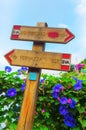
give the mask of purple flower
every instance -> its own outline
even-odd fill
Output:
[[[73,76],[72,78],[76,81],[76,84],[74,86],[74,90],[77,90],[75,91],[82,89],[82,82],[84,81],[77,79],[77,78]]]
[[[53,92],[60,92],[60,90],[64,87],[60,84],[58,84],[53,87]]]
[[[64,121],[65,125],[70,127],[73,128],[76,126],[76,121],[71,113],[67,113],[64,117]]]
[[[69,112],[65,115],[64,116],[65,119],[72,118],[73,118],[73,114],[70,112]]]
[[[59,97],[59,93],[57,92],[52,92],[52,97],[57,99]]]
[[[79,79],[76,84],[74,86],[74,90],[78,91],[78,90],[82,89],[82,83]]]
[[[76,66],[76,70],[80,70],[84,65],[85,64],[77,64]]]
[[[67,104],[67,98],[66,97],[62,97],[61,99],[60,97],[60,103],[63,104]]]
[[[15,88],[10,88],[7,92],[7,96],[12,97],[14,97],[17,93]]]
[[[6,72],[11,72],[12,70],[13,69],[9,66],[6,66],[5,69]]]
[[[66,106],[60,106],[59,111],[61,115],[66,115],[68,112],[68,110]]]
[[[18,71],[18,75],[21,75],[22,74],[22,70],[20,69],[16,70]]]
[[[26,71],[28,70],[28,67],[21,67],[21,70]]]
[[[26,84],[24,82],[21,86],[21,91],[24,91],[25,89]]]
[[[69,103],[70,107],[71,108],[75,108],[76,104],[76,101],[72,99],[70,105]]]
[[[41,79],[40,78],[40,83],[44,83],[45,78]]]
[[[78,80],[79,79],[74,76],[71,77],[77,82]]]

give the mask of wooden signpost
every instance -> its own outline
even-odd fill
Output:
[[[20,116],[19,118],[17,130],[32,130],[33,121],[35,108],[36,106],[36,102],[38,90],[39,83],[41,71],[41,69],[48,69],[64,71],[69,71],[70,69],[70,64],[71,56],[70,54],[58,53],[44,52],[45,46],[45,42],[66,43],[74,38],[74,36],[68,29],[50,28],[47,27],[47,23],[37,23],[37,27],[33,27],[21,26],[15,25],[13,28],[12,32],[11,39],[16,40],[23,40],[34,41],[32,49],[32,51],[26,50],[19,50],[15,49],[6,54],[5,57],[7,60],[11,65],[24,66],[28,66],[29,68],[29,73],[28,71],[26,86],[24,94],[23,102],[21,108]]]
[[[58,53],[45,52],[37,51],[23,50],[19,50],[15,49],[16,50],[13,50],[7,54],[5,56],[8,61],[10,64],[11,65],[24,66],[43,69],[59,70],[68,71],[70,68],[70,61],[71,55],[69,54],[62,53],[64,54]]]
[[[24,26],[14,25],[12,32],[11,39],[16,40],[21,40],[34,41],[47,42],[51,42],[58,43],[56,42],[61,43],[66,43],[73,39],[74,37],[74,35],[66,28],[52,28],[40,27],[36,27]]]

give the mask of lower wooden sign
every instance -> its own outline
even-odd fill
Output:
[[[10,64],[11,65],[22,66],[26,66],[35,68],[48,69],[53,70],[68,71],[70,70],[70,64],[71,58],[71,54],[60,53],[56,53],[46,52],[37,51],[23,50],[15,49],[11,51],[5,55],[5,57]]]

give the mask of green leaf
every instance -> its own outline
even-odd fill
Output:
[[[85,111],[85,107],[82,107],[78,108],[79,113],[83,113]]]
[[[80,128],[78,127],[76,127],[71,130],[80,130]]]
[[[11,130],[16,130],[17,126],[17,125],[13,123],[12,124],[11,123],[9,127],[10,129]]]
[[[43,126],[41,126],[40,130],[49,130],[47,127]]]
[[[51,115],[47,112],[45,112],[45,115],[48,119],[50,116]]]
[[[82,120],[82,127],[86,127],[86,120]]]

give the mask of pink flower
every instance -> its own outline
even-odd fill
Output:
[[[57,100],[60,101],[60,97],[58,97]]]
[[[24,79],[25,84],[27,79],[25,78],[24,78]]]
[[[61,89],[61,90],[63,93],[65,89],[64,88],[63,86]]]
[[[34,113],[34,114],[38,114],[36,110]]]
[[[45,111],[43,108],[41,112],[44,113]]]
[[[86,116],[86,111],[84,113]]]
[[[72,99],[69,98],[67,101],[69,104],[72,103]]]

